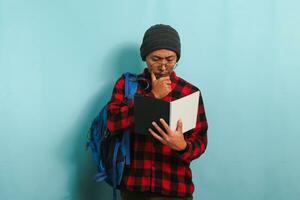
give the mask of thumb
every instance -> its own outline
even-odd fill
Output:
[[[183,124],[181,119],[180,118],[177,122],[177,124],[176,131],[180,133],[182,133]]]
[[[151,76],[152,82],[156,81],[157,80],[155,75],[151,70]]]

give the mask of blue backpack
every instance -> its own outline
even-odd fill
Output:
[[[93,158],[97,167],[97,173],[94,178],[97,182],[105,181],[113,187],[113,200],[117,199],[116,190],[121,181],[125,165],[130,165],[130,138],[129,131],[118,132],[111,134],[107,128],[107,104],[101,110],[97,117],[93,121],[89,129],[87,145],[87,148],[91,149]],[[133,100],[135,94],[137,89],[137,76],[133,74],[129,73],[125,73],[125,95],[128,99]]]

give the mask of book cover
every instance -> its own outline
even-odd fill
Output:
[[[200,92],[198,91],[191,94],[171,102],[167,102],[162,100],[151,97],[143,96],[135,96],[134,101],[135,132],[143,134],[149,134],[148,128],[152,128],[154,131],[152,124],[153,120],[154,121],[159,124],[162,129],[163,127],[158,120],[162,117],[169,125],[172,130],[176,130],[177,122],[181,118],[183,125],[183,133],[184,133],[194,128],[196,125],[199,98]]]

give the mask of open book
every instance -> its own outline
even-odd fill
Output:
[[[134,101],[135,106],[134,110],[135,124],[135,132],[143,134],[147,134],[149,133],[148,129],[150,128],[157,132],[155,128],[153,128],[152,123],[154,121],[159,124],[160,128],[163,128],[158,119],[163,118],[169,125],[171,129],[175,131],[177,126],[177,121],[181,118],[183,125],[183,133],[195,128],[196,124],[198,109],[199,98],[200,92],[196,90],[196,92],[171,102],[167,102],[162,100],[151,97],[143,96],[135,96]]]

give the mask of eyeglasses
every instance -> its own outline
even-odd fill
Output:
[[[155,57],[151,59],[152,64],[150,65],[154,66],[158,66],[165,65],[166,67],[170,67],[175,65],[176,63],[176,57],[171,57],[161,58]]]

